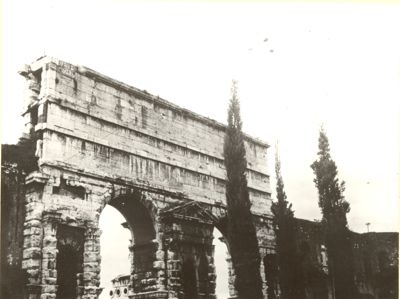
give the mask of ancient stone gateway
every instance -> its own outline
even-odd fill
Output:
[[[59,298],[97,298],[101,291],[99,276],[101,264],[98,221],[103,208],[109,203],[123,214],[132,233],[130,298],[215,298],[215,273],[213,256],[212,235],[214,226],[225,234],[225,171],[223,161],[223,149],[224,125],[181,108],[160,98],[105,76],[85,67],[71,65],[53,58],[43,57],[19,72],[27,79],[28,92],[24,115],[27,130],[35,140],[39,169],[26,177],[26,219],[24,233],[23,267],[28,273],[28,293],[30,299]],[[246,135],[249,189],[262,259],[275,250],[270,214],[271,197],[266,159],[268,145]],[[262,262],[261,269],[266,295],[265,268]],[[231,270],[231,296],[235,295],[233,286],[234,274]]]

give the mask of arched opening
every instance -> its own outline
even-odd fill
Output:
[[[156,276],[156,272],[153,267],[157,247],[155,241],[155,231],[152,218],[148,209],[139,199],[140,194],[131,194],[117,197],[110,201],[108,205],[104,208],[100,217],[100,227],[103,231],[101,239],[101,253],[102,257],[101,274],[101,280],[102,286],[106,288],[102,293],[101,299],[107,298],[111,291],[116,292],[115,286],[118,285],[118,289],[126,290],[128,294],[130,289],[133,293],[145,292],[154,289],[153,285],[156,281],[148,278]],[[121,224],[126,229],[121,229]],[[134,279],[131,282],[131,274]]]
[[[58,286],[57,294],[57,298],[62,299],[76,298],[77,294],[77,275],[80,271],[79,270],[79,259],[78,252],[72,248],[69,244],[64,246],[60,246],[57,261],[57,270],[58,274],[57,281]]]
[[[213,232],[214,258],[214,262],[216,278],[216,284],[215,293],[219,299],[224,299],[230,297],[229,290],[229,266],[227,260],[228,254],[229,256],[227,245],[224,240],[224,238],[220,231],[216,228],[214,228]]]
[[[120,225],[127,221],[120,212],[108,204],[100,214],[99,226],[102,231],[100,239],[101,257],[101,271],[100,275],[101,279],[101,285],[104,289],[100,296],[100,299],[108,299],[115,291],[112,286],[112,282],[111,281],[121,274],[130,274],[131,269],[131,265],[129,257],[129,249],[131,236],[131,232]]]
[[[132,269],[131,267],[131,273],[134,278],[132,282],[132,289],[134,293],[151,291],[155,289],[156,280],[151,278],[157,277],[157,271],[153,268],[153,264],[156,259],[156,252],[157,248],[156,235],[151,212],[140,200],[141,195],[140,193],[136,193],[117,197],[109,202],[110,205],[116,208],[126,219],[126,227],[129,228],[132,233],[132,240],[130,248]]]

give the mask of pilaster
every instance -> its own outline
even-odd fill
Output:
[[[24,233],[23,252],[22,269],[26,270],[27,276],[27,295],[29,299],[39,299],[41,294],[42,262],[42,248],[44,232],[42,218],[44,207],[42,200],[42,194],[44,185],[47,181],[48,178],[36,172],[29,175],[26,179],[25,188],[26,188],[25,201],[26,216],[24,224]]]
[[[41,271],[42,275],[41,279],[42,289],[40,299],[55,299],[57,291],[57,271],[56,267],[57,249],[57,220],[61,215],[58,213],[45,213],[43,217],[43,237]]]
[[[82,274],[83,286],[79,290],[82,299],[93,299],[98,297],[102,291],[102,288],[100,288],[100,264],[101,260],[100,253],[100,236],[101,232],[99,228],[92,226],[94,227],[88,227],[85,232],[84,248],[83,265],[83,276]]]

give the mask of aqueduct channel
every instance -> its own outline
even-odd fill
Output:
[[[108,203],[118,209],[125,217],[132,233],[130,298],[215,298],[215,273],[213,256],[212,235],[214,227],[225,233],[225,172],[223,160],[223,143],[225,126],[187,110],[146,92],[117,81],[85,67],[72,65],[53,58],[44,57],[27,66],[20,72],[27,80],[28,91],[24,112],[27,130],[36,140],[36,152],[39,168],[26,177],[26,217],[24,232],[23,267],[28,274],[28,294],[29,299],[60,298],[76,298],[89,299],[98,298],[101,291],[99,275],[101,262],[98,224],[101,211]],[[248,182],[253,214],[259,241],[261,260],[275,249],[270,210],[271,198],[266,159],[268,145],[247,135],[245,141],[248,166]],[[261,273],[266,294],[265,268],[261,263]],[[236,296],[232,285],[235,271],[231,271],[231,297]]]

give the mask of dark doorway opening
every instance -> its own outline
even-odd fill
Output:
[[[78,258],[77,253],[71,246],[67,245],[61,247],[59,253],[57,264],[58,279],[57,282],[58,286],[57,295],[57,299],[71,299],[77,297],[77,275],[79,271],[77,263],[78,263]]]
[[[198,296],[197,284],[196,269],[193,259],[186,259],[183,264],[182,267],[182,277],[181,277],[183,284],[184,299],[196,299]]]
[[[205,254],[201,254],[200,260],[198,268],[198,287],[199,293],[207,298],[210,292],[209,291],[209,280],[208,273],[209,271],[207,258]]]
[[[58,250],[56,266],[57,274],[57,283],[58,287],[56,295],[56,299],[73,299],[78,297],[78,288],[81,284],[80,278],[83,271],[83,252],[84,234],[83,230],[78,228],[65,226],[59,226],[57,233],[57,248]],[[52,268],[50,264],[48,268]]]

